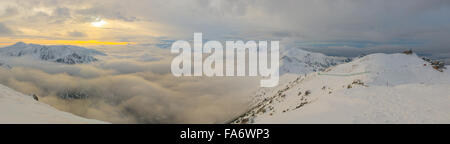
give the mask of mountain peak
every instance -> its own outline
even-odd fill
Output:
[[[349,58],[329,56],[319,53],[309,52],[299,48],[293,48],[285,50],[282,54],[281,59],[280,74],[282,75],[287,73],[296,74],[302,74],[319,71],[322,71],[329,67],[334,66],[338,64],[344,63],[349,61]]]
[[[18,42],[11,46],[26,46],[27,44],[21,41]]]

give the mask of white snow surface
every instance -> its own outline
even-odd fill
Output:
[[[317,53],[306,51],[302,49],[298,48],[289,48],[282,51],[280,58],[280,79],[279,83],[281,84],[286,83],[293,79],[297,78],[298,75],[302,75],[314,72],[322,71],[332,66],[333,66],[351,61],[350,58],[343,57],[327,56],[321,53]],[[256,92],[255,97],[251,97],[251,105],[255,105],[266,97],[266,93],[273,92],[274,90],[281,89],[283,85],[279,85],[278,87],[272,88],[259,88]]]
[[[319,71],[321,71],[331,66],[334,66],[338,64],[344,63],[348,58],[343,57],[327,56],[323,54],[319,53],[310,52],[303,50],[299,48],[292,48],[285,50],[281,53],[280,62],[281,60],[280,67],[280,75],[283,75],[288,73],[295,74],[302,74],[314,72]]]
[[[93,124],[98,123],[102,124],[107,123],[102,121],[88,119],[77,116],[70,113],[60,111],[48,105],[35,100],[31,97],[15,91],[7,87],[0,84],[0,123],[5,124]]]
[[[450,71],[440,72],[432,68],[430,64],[415,55],[395,54],[371,54],[348,63],[331,67],[323,72],[316,72],[306,75],[298,75],[288,74],[281,77],[281,81],[288,81],[273,90],[260,91],[256,96],[260,100],[254,107],[237,119],[233,123],[450,123]],[[306,95],[306,90],[311,93]]]

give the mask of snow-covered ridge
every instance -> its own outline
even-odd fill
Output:
[[[447,90],[450,86],[450,73],[447,69],[442,72],[433,68],[429,62],[425,61],[414,54],[410,55],[400,54],[373,54],[356,59],[352,62],[331,67],[322,72],[316,72],[305,75],[284,75],[280,79],[288,79],[286,83],[274,89],[261,92],[256,95],[262,98],[254,107],[240,117],[235,120],[234,123],[450,123],[450,95]]]
[[[322,71],[330,67],[340,64],[349,62],[353,59],[345,57],[327,56],[321,53],[317,53],[306,51],[302,49],[298,48],[289,48],[283,50],[280,55],[280,84],[286,83],[297,77],[298,75],[302,75],[314,72]],[[255,96],[251,98],[252,104],[250,105],[256,105],[260,101],[265,98],[266,93],[270,93],[276,89],[280,89],[283,85],[279,85],[278,87],[272,88],[261,88],[257,90]]]
[[[99,60],[93,56],[100,55],[105,55],[104,53],[94,50],[76,46],[64,45],[57,45],[51,46],[32,44],[28,44],[21,42],[15,44],[8,47],[0,48],[0,55],[14,57],[31,56],[38,59],[48,61],[67,64],[78,64],[89,63],[94,62]]]
[[[80,124],[93,123],[107,123],[102,121],[88,119],[84,118],[65,112],[60,111],[48,105],[35,100],[31,97],[15,91],[7,87],[0,84],[0,123],[9,123],[18,124],[23,123],[30,124],[28,123],[47,124],[53,124],[58,123],[69,124],[82,123]]]
[[[280,73],[282,75],[287,73],[298,74],[302,74],[314,72],[318,71],[322,71],[331,66],[351,61],[351,59],[349,58],[329,56],[323,55],[325,54],[309,52],[298,48],[290,48],[292,49],[288,49],[281,53],[280,62],[281,60]]]

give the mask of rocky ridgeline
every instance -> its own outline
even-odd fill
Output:
[[[100,55],[105,55],[104,53],[91,49],[76,46],[64,45],[58,45],[52,46],[32,44],[28,44],[21,42],[19,42],[13,45],[0,49],[0,54],[4,56],[17,57],[30,56],[41,60],[54,62],[66,64],[81,64],[95,62],[99,60],[93,56]]]

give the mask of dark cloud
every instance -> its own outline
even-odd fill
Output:
[[[0,14],[0,18],[6,18],[15,16],[19,14],[19,10],[18,12],[17,8],[13,7],[7,7],[2,14],[1,12]]]
[[[71,37],[86,37],[87,35],[85,33],[77,31],[71,31],[70,33],[69,31],[67,35]]]
[[[61,18],[69,18],[71,17],[71,13],[69,8],[63,7],[58,7],[60,8],[56,8],[53,13],[54,16]]]
[[[9,35],[13,34],[13,31],[5,25],[2,23],[0,23],[0,35]]]
[[[74,11],[78,14],[87,16],[87,18],[99,18],[97,17],[104,18],[118,20],[120,20],[128,22],[132,22],[140,20],[135,16],[137,15],[127,14],[128,12],[122,9],[121,10],[121,6],[117,4],[118,5],[107,5],[95,6],[90,8],[77,10]]]

